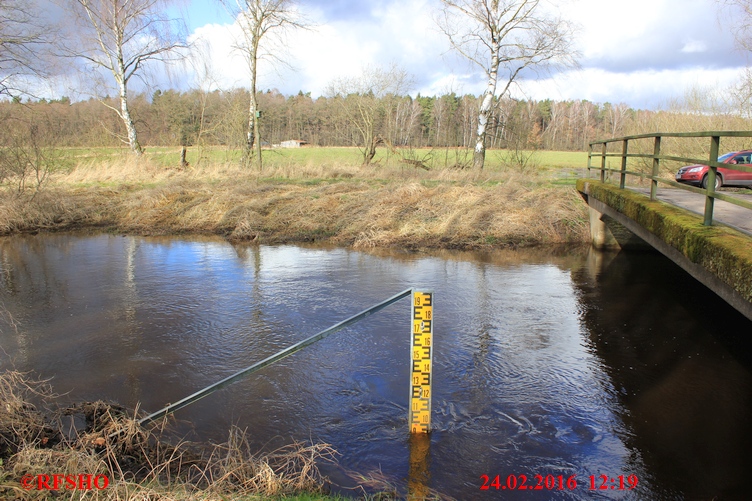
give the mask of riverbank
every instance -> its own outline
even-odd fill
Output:
[[[578,243],[588,241],[586,207],[573,188],[573,179],[562,179],[549,169],[536,170],[498,166],[479,172],[442,167],[427,171],[398,164],[365,167],[339,162],[278,163],[260,172],[240,168],[237,163],[209,163],[178,170],[147,159],[120,158],[109,161],[88,162],[53,174],[39,192],[28,190],[22,194],[6,190],[0,197],[0,234],[87,229],[145,235],[181,234],[186,233],[221,235],[231,240],[271,244],[305,242],[321,242],[361,249],[387,247],[411,249],[472,249]]]
[[[170,419],[142,426],[138,421],[143,412],[104,401],[67,403],[64,397],[53,392],[49,381],[35,379],[29,374],[6,368],[0,374],[0,499],[12,501],[36,501],[44,499],[85,499],[95,501],[197,501],[201,500],[252,501],[342,501],[355,498],[366,501],[403,499],[395,486],[378,476],[342,471],[359,486],[350,497],[332,493],[333,483],[318,470],[325,463],[337,465],[338,452],[328,444],[294,442],[273,450],[251,451],[249,431],[234,427],[229,430],[227,441],[220,443],[195,443],[179,438],[172,432]],[[425,488],[424,499],[439,500],[452,499]]]
[[[31,500],[57,498],[103,500],[180,500],[217,499],[250,500],[266,499],[289,500],[328,500],[345,498],[326,496],[327,480],[319,473],[318,466],[322,461],[335,461],[336,452],[327,444],[292,444],[272,452],[254,453],[249,450],[245,432],[236,428],[230,430],[228,442],[220,444],[203,445],[165,439],[168,427],[163,423],[147,427],[139,425],[132,412],[119,406],[99,401],[62,406],[47,384],[15,371],[0,373],[0,498],[11,500]]]

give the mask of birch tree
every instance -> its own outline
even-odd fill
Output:
[[[521,75],[525,69],[545,69],[554,65],[576,65],[572,45],[574,28],[567,21],[544,12],[541,6],[541,0],[441,0],[442,8],[438,21],[440,28],[448,38],[453,49],[465,58],[482,69],[487,79],[479,110],[473,162],[475,168],[482,169],[485,161],[486,138],[495,100],[508,94],[511,86]]]
[[[262,166],[260,132],[258,124],[259,114],[257,95],[257,81],[259,60],[266,58],[282,63],[281,59],[269,50],[264,50],[263,44],[268,41],[271,35],[276,34],[281,35],[287,28],[304,27],[304,23],[299,19],[292,0],[219,0],[236,20],[240,27],[242,34],[235,47],[241,51],[248,65],[250,80],[250,101],[248,113],[248,126],[243,157],[244,163],[251,164],[255,147],[257,165],[259,170]]]
[[[178,50],[187,46],[181,39],[178,21],[168,18],[165,12],[170,0],[62,0],[72,16],[75,30],[62,45],[63,55],[83,60],[93,70],[90,75],[97,75],[102,69],[114,79],[119,99],[119,108],[101,101],[121,118],[126,131],[126,137],[122,138],[136,155],[140,155],[142,151],[129,105],[128,85],[135,78],[144,78],[147,64],[152,61],[166,62],[183,56]]]

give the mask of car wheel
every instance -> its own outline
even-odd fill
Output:
[[[722,179],[720,175],[716,173],[715,186],[715,190],[718,190],[722,185]],[[702,187],[703,189],[707,189],[708,181],[708,175],[707,175],[703,177],[702,183]]]

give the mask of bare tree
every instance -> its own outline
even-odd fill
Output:
[[[263,48],[262,43],[274,33],[280,34],[289,28],[304,27],[304,23],[299,19],[292,0],[219,0],[236,19],[242,31],[242,39],[238,40],[236,48],[240,50],[247,61],[250,77],[250,99],[247,136],[243,159],[245,163],[251,163],[255,145],[257,165],[260,171],[262,166],[260,133],[258,122],[260,115],[256,94],[257,88],[258,63],[260,59],[268,58],[282,63],[280,58],[270,51]]]
[[[627,104],[621,103],[612,106],[610,103],[604,103],[604,110],[607,116],[607,121],[608,129],[605,131],[613,137],[618,137],[623,135],[624,127],[630,110]]]
[[[211,116],[213,111],[209,105],[209,98],[211,93],[211,89],[218,87],[214,68],[209,53],[209,46],[200,42],[194,42],[189,60],[194,70],[194,86],[197,90],[199,97],[199,103],[200,113],[198,119],[198,128],[195,142],[199,150],[198,154],[199,162],[204,160],[204,148],[206,141],[206,136],[211,135],[217,124],[212,124]],[[185,167],[185,163],[181,158],[181,166]]]
[[[44,77],[44,69],[46,65],[40,56],[51,41],[52,27],[41,19],[39,14],[41,9],[37,2],[26,0],[0,0],[0,95],[14,95],[21,94],[28,89],[22,89],[20,80],[28,76]]]
[[[382,139],[378,131],[386,116],[392,116],[392,107],[397,105],[398,101],[397,97],[408,91],[413,82],[405,70],[395,66],[385,69],[376,67],[365,69],[360,76],[351,78],[340,78],[329,84],[326,94],[338,100],[342,117],[334,122],[334,127],[350,136],[352,140],[361,150],[364,165],[370,164],[375,155],[377,146]]]
[[[394,146],[406,146],[410,145],[412,136],[418,124],[422,110],[420,104],[408,96],[399,99],[394,110],[394,116],[392,117],[390,131],[390,140]]]
[[[747,55],[752,55],[752,4],[752,0],[716,0],[720,7],[719,17],[727,17],[728,21],[722,20],[724,25],[728,24],[734,36],[736,48]],[[752,70],[747,59],[747,66],[736,85],[732,86],[729,93],[737,109],[746,117],[752,116]]]
[[[31,191],[33,199],[47,181],[54,167],[59,160],[58,151],[55,147],[56,140],[54,127],[50,127],[50,116],[43,110],[38,110],[30,106],[14,104],[15,114],[4,119],[0,131],[0,187],[4,187],[19,197]]]
[[[544,69],[553,65],[575,65],[575,60],[572,46],[573,26],[561,18],[548,15],[540,8],[541,0],[442,0],[442,10],[438,22],[441,29],[448,37],[453,48],[465,58],[482,68],[488,79],[479,110],[473,162],[474,167],[480,169],[484,167],[487,130],[500,78],[503,86],[498,96],[502,97],[509,92],[510,87],[526,68]]]
[[[752,52],[752,39],[749,38],[752,33],[752,0],[716,0],[721,6],[728,16],[738,49],[745,52]]]
[[[145,67],[151,61],[165,61],[182,57],[177,49],[187,48],[180,36],[179,22],[166,16],[165,9],[171,0],[61,0],[73,17],[75,32],[61,44],[63,55],[81,59],[94,68],[92,74],[96,76],[101,69],[111,74],[116,83],[120,104],[119,108],[107,104],[106,100],[101,101],[118,114],[125,127],[127,137],[123,139],[130,147],[133,152],[140,155],[142,151],[129,107],[128,94],[128,85],[134,77],[144,78]]]

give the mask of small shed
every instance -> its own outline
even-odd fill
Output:
[[[300,140],[287,140],[280,143],[280,147],[285,148],[298,148],[302,146],[310,144],[306,141]]]

